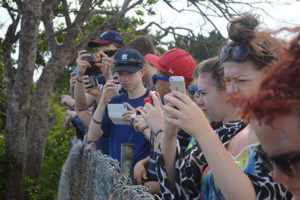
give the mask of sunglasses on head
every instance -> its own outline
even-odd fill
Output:
[[[232,45],[226,44],[221,47],[218,53],[219,61],[221,62],[225,62],[229,57],[236,62],[241,62],[245,61],[248,57],[250,52],[249,46],[245,43],[240,43],[242,44]]]
[[[296,170],[299,170],[300,168],[300,154],[298,154],[290,158],[286,158],[288,157],[285,155],[267,156],[260,146],[257,151],[260,156],[269,169],[273,170],[273,165],[275,165],[281,172],[287,176],[291,177],[295,177]]]
[[[191,97],[194,97],[197,92],[199,95],[199,91],[197,86],[193,85],[188,85],[188,92]]]
[[[152,81],[155,86],[157,80],[160,80],[169,81],[169,77],[162,77],[154,75],[152,77]]]
[[[117,49],[115,50],[108,50],[102,51],[109,57],[111,57],[115,55],[115,53],[119,50]]]

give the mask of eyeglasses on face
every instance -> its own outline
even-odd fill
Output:
[[[219,61],[221,62],[225,62],[230,56],[234,61],[238,62],[242,62],[245,61],[248,57],[250,53],[250,49],[247,43],[242,43],[237,45],[232,45],[226,44],[221,47],[218,53]]]
[[[188,85],[188,92],[191,97],[194,97],[196,95],[194,94],[199,94],[199,90],[197,86],[193,85]]]
[[[274,165],[284,174],[289,177],[295,177],[297,169],[299,173],[300,167],[300,154],[295,155],[289,158],[285,155],[267,156],[260,146],[257,150],[258,153],[262,159],[269,169],[273,170],[273,165]]]
[[[115,55],[115,53],[119,50],[117,49],[113,50],[108,50],[102,51],[109,57],[111,57]]]
[[[152,81],[155,86],[157,80],[160,80],[169,81],[169,77],[162,77],[154,75],[152,77]]]

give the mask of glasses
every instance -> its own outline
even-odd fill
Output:
[[[169,81],[169,77],[161,77],[154,75],[152,77],[152,81],[155,86],[157,80],[160,80]]]
[[[117,49],[115,50],[108,50],[102,51],[109,57],[111,57],[115,55],[115,53],[119,50]]]
[[[232,45],[226,44],[221,47],[218,53],[219,61],[221,62],[225,62],[230,56],[234,61],[238,62],[242,62],[246,60],[249,55],[250,51],[249,47],[246,43],[242,43],[237,45]]]
[[[193,85],[188,85],[188,92],[191,97],[194,97],[196,93],[197,94],[199,95],[199,90],[197,86]]]
[[[300,169],[300,154],[298,154],[288,159],[286,155],[270,156],[268,157],[264,152],[260,146],[259,147],[257,150],[258,153],[262,159],[269,169],[273,170],[273,164],[284,174],[287,176],[291,177],[295,177],[296,174],[295,173],[297,169]]]

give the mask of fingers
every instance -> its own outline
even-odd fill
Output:
[[[182,92],[175,91],[171,92],[173,93],[175,97],[176,97],[180,100],[185,104],[188,104],[192,102],[192,99],[187,95],[182,93]]]
[[[126,105],[127,108],[131,111],[135,110],[136,109],[129,104],[130,103],[125,102],[122,104]]]
[[[143,180],[148,180],[147,173],[145,169],[143,172],[142,170],[142,174]]]
[[[150,94],[152,98],[153,102],[153,104],[155,107],[160,106],[160,103],[159,98],[160,100],[159,94],[155,94],[154,92],[150,91]]]
[[[170,115],[173,116],[178,119],[182,114],[182,112],[180,110],[176,109],[175,108],[168,105],[164,105],[164,107],[166,115]]]
[[[168,96],[164,98],[166,102],[166,105],[170,103],[174,105],[176,105],[176,106],[179,110],[183,110],[185,107],[185,103],[180,100],[182,99],[178,99],[176,95],[176,97],[172,96]]]

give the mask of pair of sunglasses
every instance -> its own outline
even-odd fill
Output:
[[[196,95],[194,94],[199,94],[199,90],[197,86],[193,85],[188,85],[188,92],[191,97],[194,97]]]
[[[259,146],[257,150],[257,152],[267,166],[270,170],[273,170],[273,165],[277,165],[275,166],[284,174],[289,177],[295,177],[296,170],[299,170],[300,168],[300,154],[298,154],[290,158],[286,158],[288,157],[285,155],[267,156],[264,152],[260,146]]]
[[[154,75],[153,74],[152,79],[153,85],[155,85],[157,80],[160,80],[169,81],[169,77],[162,77]]]
[[[108,50],[102,51],[109,57],[111,57],[115,55],[115,53],[119,50],[117,49],[115,50]]]
[[[218,53],[219,61],[221,62],[225,62],[230,56],[234,61],[238,62],[242,62],[245,61],[248,57],[250,53],[250,49],[247,43],[241,43],[241,44],[233,45],[226,44],[221,47]]]

